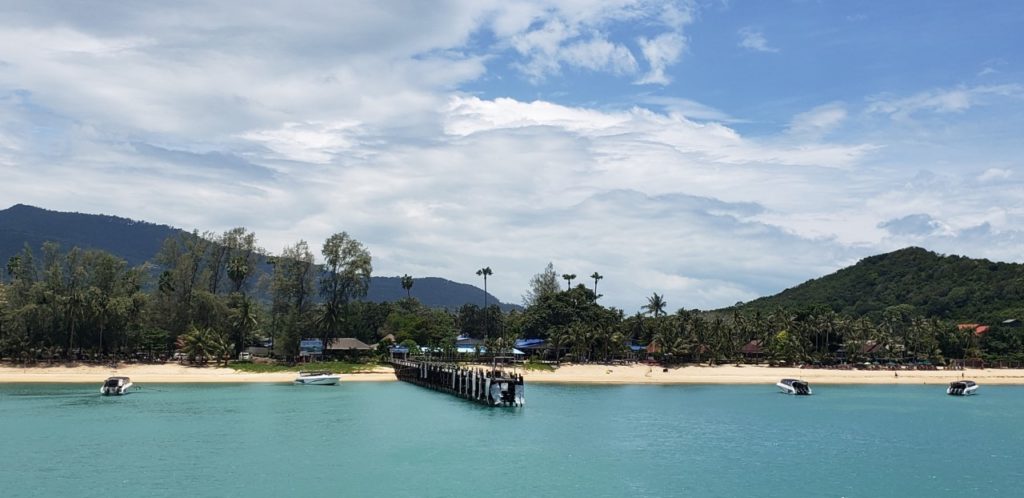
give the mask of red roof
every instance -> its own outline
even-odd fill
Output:
[[[975,323],[964,323],[957,325],[958,330],[962,331],[965,330],[973,330],[975,336],[979,336],[984,334],[989,331],[989,326]]]
[[[758,354],[762,353],[762,340],[752,340],[744,346],[740,351],[744,354]]]

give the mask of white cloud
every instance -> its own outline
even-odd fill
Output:
[[[263,245],[274,252],[302,237],[315,245],[335,231],[346,230],[369,245],[378,274],[432,275],[475,283],[474,269],[488,264],[497,271],[490,288],[505,301],[517,301],[531,276],[552,260],[558,269],[583,275],[600,270],[603,302],[634,311],[652,291],[663,292],[673,307],[715,307],[777,291],[875,252],[908,243],[935,243],[937,248],[972,247],[993,258],[1018,259],[1023,219],[1016,155],[965,160],[926,161],[887,118],[869,133],[853,134],[872,114],[897,117],[940,111],[953,118],[978,105],[1020,101],[1020,86],[961,87],[900,97],[875,97],[864,114],[853,103],[825,103],[795,116],[782,132],[689,99],[674,88],[672,96],[642,96],[626,106],[608,102],[561,104],[546,96],[531,101],[469,93],[480,80],[508,77],[494,66],[517,63],[525,75],[547,79],[569,68],[664,85],[687,50],[685,27],[695,21],[695,7],[685,2],[575,0],[568,2],[482,0],[439,4],[377,3],[342,10],[332,3],[258,6],[247,3],[190,3],[187,8],[158,4],[52,4],[34,1],[0,19],[0,207],[20,201],[55,209],[115,214],[188,228],[219,231],[242,224],[256,231]],[[928,162],[938,173],[908,176],[906,168]],[[937,230],[897,230],[918,221]]]
[[[279,129],[252,131],[241,134],[240,138],[263,144],[284,159],[319,164],[327,164],[339,153],[350,151],[357,145],[357,135],[359,131],[359,122],[341,122],[326,123],[320,122],[297,123],[291,122],[283,123]]]
[[[1024,86],[1016,84],[1005,84],[989,86],[961,86],[950,89],[938,89],[921,92],[908,97],[894,98],[887,96],[879,96],[873,97],[867,111],[871,113],[887,114],[894,119],[906,119],[919,112],[952,113],[962,113],[977,105],[986,104],[993,97],[1008,97],[1019,98],[1024,97]]]
[[[688,119],[714,121],[726,123],[736,123],[744,121],[732,116],[721,110],[686,98],[659,96],[644,96],[637,99],[638,103],[645,104],[656,105],[683,116]]]
[[[605,71],[618,74],[630,74],[636,71],[637,64],[631,52],[624,46],[612,43],[605,39],[596,37],[592,39],[571,44],[566,47],[561,51],[565,61],[570,65],[594,71]]]
[[[780,52],[777,48],[770,47],[766,39],[760,30],[750,27],[743,27],[738,32],[740,39],[738,46],[752,51],[773,53]]]
[[[570,3],[556,3],[545,8],[539,3],[533,11],[520,4],[501,10],[493,22],[497,32],[509,36],[511,46],[524,58],[513,65],[534,82],[540,82],[549,76],[559,74],[564,66],[623,75],[634,75],[638,69],[635,55],[625,44],[609,41],[609,27],[629,22],[643,21],[660,24],[669,30],[653,38],[642,37],[637,41],[650,70],[637,82],[663,84],[669,81],[665,73],[668,67],[677,62],[685,46],[685,38],[681,35],[683,27],[693,22],[693,8],[690,2],[606,1],[585,1]]]
[[[643,38],[637,39],[643,55],[649,66],[649,71],[638,80],[637,84],[656,84],[667,85],[671,80],[665,73],[667,67],[677,62],[686,48],[686,40],[682,35],[675,33],[666,33],[651,39]]]
[[[823,135],[835,129],[847,118],[847,111],[844,104],[835,102],[815,107],[808,111],[795,115],[787,129],[787,133],[815,138]]]
[[[980,175],[977,178],[979,182],[985,182],[1008,179],[1012,176],[1012,170],[999,168],[989,168]]]

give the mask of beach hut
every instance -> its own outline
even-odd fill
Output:
[[[351,358],[364,356],[369,354],[373,351],[373,347],[368,345],[356,338],[336,338],[331,339],[326,350],[326,355],[336,358],[343,357],[347,357]]]
[[[746,361],[750,362],[757,363],[764,357],[763,340],[751,340],[741,348],[741,353]]]

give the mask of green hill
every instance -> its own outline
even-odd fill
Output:
[[[908,304],[927,316],[966,321],[991,322],[1024,317],[1024,264],[1002,263],[959,256],[945,256],[917,247],[910,247],[893,252],[866,258],[854,265],[823,277],[811,280],[773,296],[761,298],[739,306],[742,311],[769,311],[778,307],[798,310],[824,306],[837,312],[853,316],[877,316],[888,306]]]
[[[189,234],[178,228],[113,216],[52,211],[22,204],[18,204],[0,211],[0,268],[6,265],[9,258],[21,252],[26,242],[38,256],[44,242],[57,242],[64,248],[99,249],[123,258],[133,267],[152,260],[168,237]],[[475,286],[434,277],[416,276],[411,294],[427,306],[455,310],[465,304],[483,305],[483,290]],[[398,277],[381,277],[373,276],[365,300],[374,302],[397,301],[407,296]],[[514,304],[503,303],[488,293],[488,303],[496,304],[506,311],[519,308]],[[261,264],[258,271],[269,271],[269,265]]]

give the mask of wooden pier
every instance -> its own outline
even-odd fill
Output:
[[[391,363],[398,379],[431,389],[444,392],[488,406],[524,406],[524,385],[523,376],[497,369],[466,368],[450,363],[440,363],[412,360],[392,359]]]

